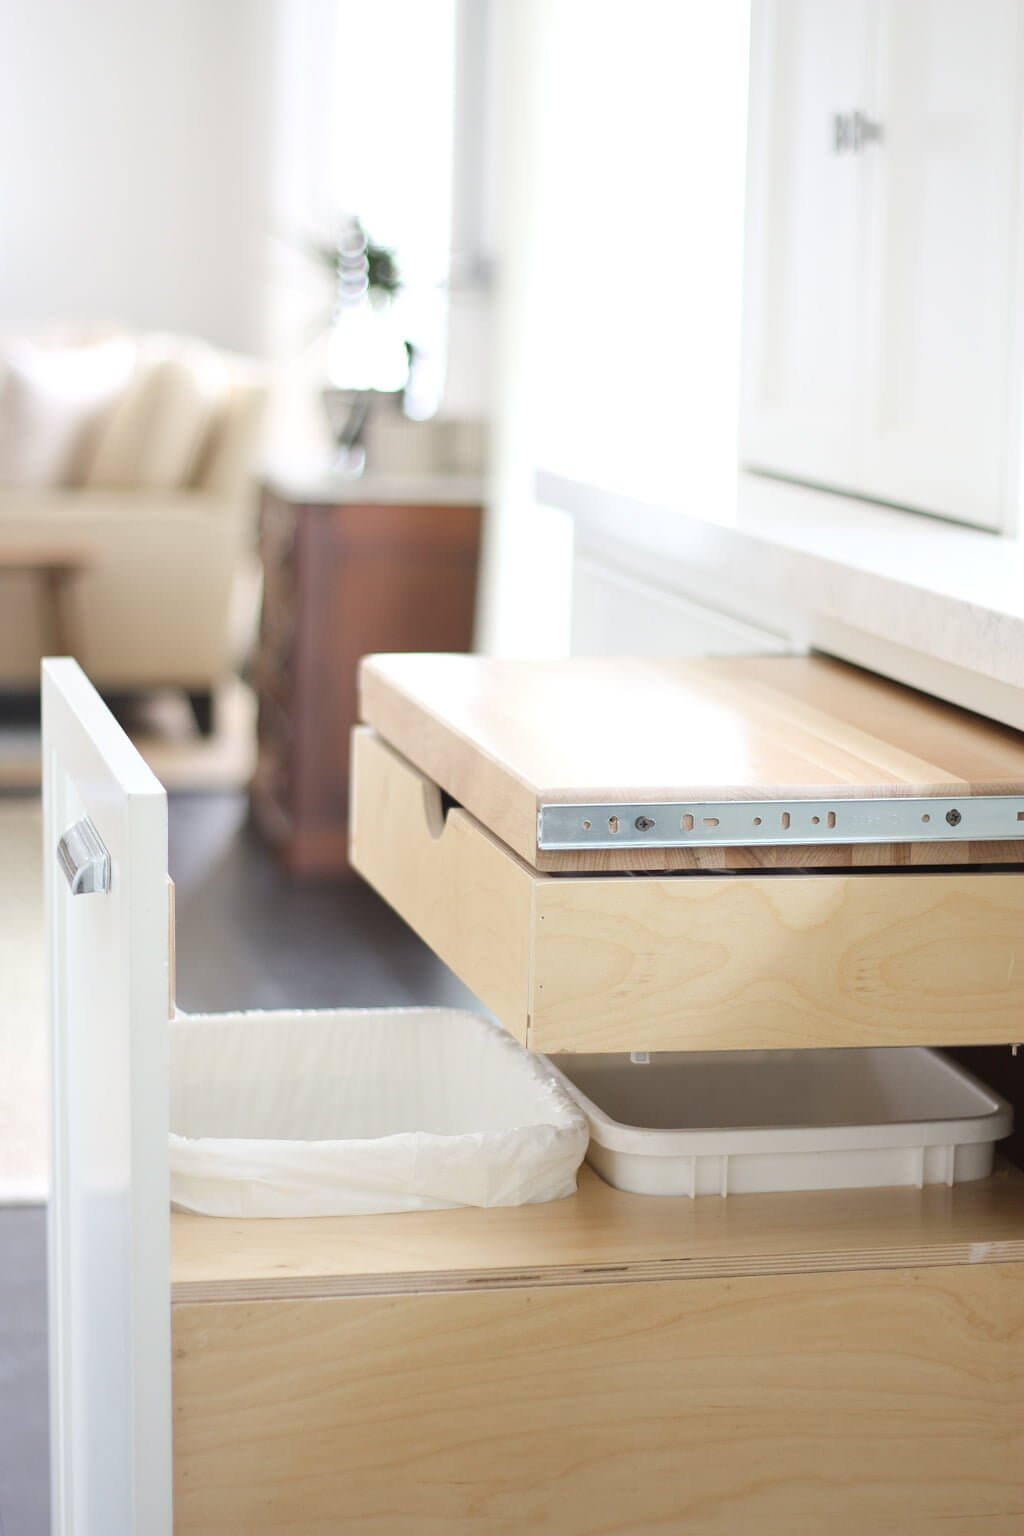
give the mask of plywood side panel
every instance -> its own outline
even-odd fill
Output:
[[[351,864],[521,1042],[526,1040],[530,980],[533,877],[460,809],[444,814],[439,790],[407,766],[369,730],[354,731],[352,747]]]
[[[414,665],[418,677],[422,663],[436,662],[438,681],[449,675],[469,680],[465,669],[450,667],[455,657],[391,656],[364,658],[359,669],[359,717],[430,780],[471,810],[475,818],[530,864],[536,860],[538,795],[536,789],[504,759],[491,757],[486,731],[478,738],[475,719],[458,713],[449,721],[442,698],[432,686],[423,698],[419,697],[415,685],[403,687],[405,664]],[[499,691],[487,702],[491,681],[486,672],[481,675],[481,709],[501,712],[503,694]],[[469,658],[474,673],[483,659]]]
[[[711,876],[541,880],[537,885],[533,1007],[529,1045],[539,1051],[705,1050],[1005,1043],[1020,1039],[1024,1023],[1024,879],[1018,873]]]
[[[1017,1536],[1024,1523],[1024,1290],[1021,1265],[894,1272],[620,1285],[391,1298],[193,1305],[174,1310],[176,1536],[581,1536],[738,1536],[864,1536],[867,1531],[899,1536]]]

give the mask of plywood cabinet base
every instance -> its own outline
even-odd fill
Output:
[[[179,1214],[172,1219],[176,1533],[180,1536],[672,1536],[934,1536],[1017,1536],[1024,1527],[1024,1178],[1013,1169],[956,1189],[848,1191],[719,1199],[644,1199],[612,1189],[585,1167],[576,1197],[542,1206],[309,1221],[219,1221]]]
[[[687,1536],[863,1536],[870,1531],[902,1536],[1019,1536],[1024,1520],[1024,1275],[1020,1264],[932,1269],[499,1290],[493,1292],[183,1306],[175,1311],[176,1531],[182,1536],[618,1536],[685,1531]]]

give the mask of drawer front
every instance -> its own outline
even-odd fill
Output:
[[[1024,1300],[1019,1263],[891,1272],[753,1276],[654,1282],[454,1289],[448,1293],[201,1304],[174,1308],[175,1528],[178,1536],[520,1536],[821,1536],[934,1536],[1011,1536],[1024,1528]]]
[[[551,879],[538,889],[534,955],[534,1012],[529,1045],[540,1051],[708,1050],[1009,1042],[1021,1034],[1024,998],[1024,874],[886,872],[871,874],[640,877],[635,879]]]
[[[351,862],[517,1037],[539,1051],[701,1050],[1011,1043],[1024,1033],[1024,874],[982,871],[650,876],[544,876],[530,869],[460,807],[444,817],[438,788],[366,728],[354,734]]]

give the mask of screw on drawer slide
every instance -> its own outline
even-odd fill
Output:
[[[617,849],[773,845],[881,844],[1024,839],[1024,796],[966,796],[957,798],[907,797],[819,800],[577,804],[545,804],[538,811],[538,849],[547,852]]]

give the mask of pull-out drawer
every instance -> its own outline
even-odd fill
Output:
[[[985,870],[724,874],[545,875],[527,865],[461,807],[445,810],[440,789],[366,727],[357,729],[353,741],[352,864],[519,1039],[539,1051],[697,1050],[1011,1043],[1024,1033],[1024,872]]]

